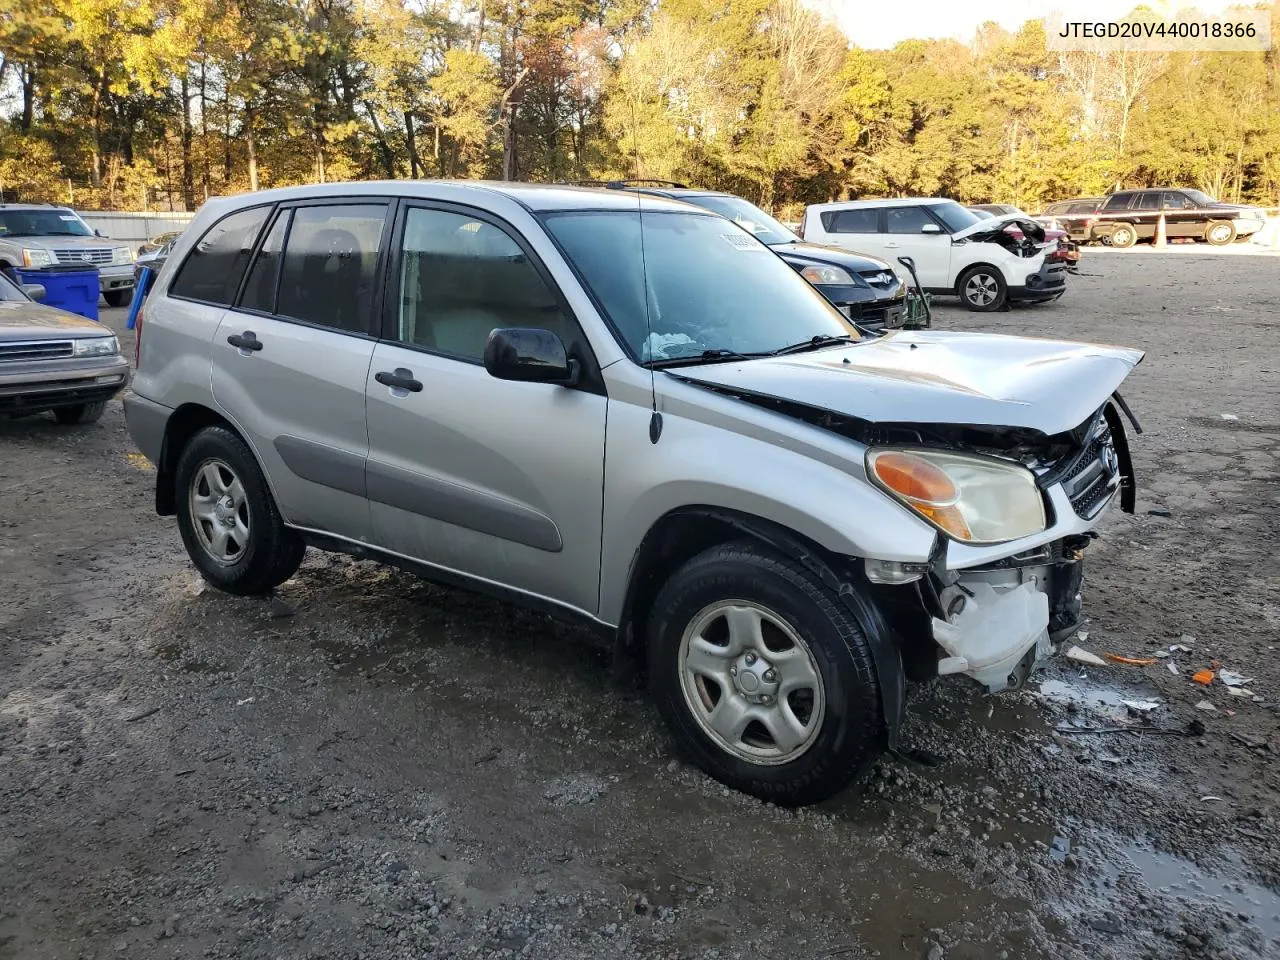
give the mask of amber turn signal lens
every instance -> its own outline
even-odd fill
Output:
[[[902,452],[884,452],[874,457],[873,466],[877,479],[893,492],[924,505],[939,507],[951,506],[958,498],[958,491],[952,480],[938,467],[921,458]]]

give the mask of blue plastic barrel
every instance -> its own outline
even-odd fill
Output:
[[[95,267],[76,265],[57,265],[38,269],[14,269],[21,283],[38,284],[45,286],[46,294],[42,302],[47,305],[66,310],[96,321],[99,320],[98,303],[100,292],[99,270]]]

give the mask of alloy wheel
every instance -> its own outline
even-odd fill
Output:
[[[691,620],[682,637],[678,655],[681,689],[688,709],[702,730],[725,751],[751,763],[769,765],[791,762],[808,750],[820,731],[825,711],[825,694],[821,675],[810,647],[782,617],[763,606],[744,600],[725,600],[708,606]]]
[[[193,474],[189,494],[190,512],[196,534],[202,548],[214,559],[223,564],[234,564],[242,557],[249,544],[250,530],[250,517],[244,485],[231,467],[223,460],[211,458],[202,462]]]
[[[997,281],[992,275],[985,273],[977,273],[970,277],[965,286],[965,298],[971,303],[978,306],[986,306],[994,302],[998,295],[999,289]]]

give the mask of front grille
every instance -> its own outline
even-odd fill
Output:
[[[868,271],[860,271],[859,276],[872,287],[884,289],[892,288],[896,283],[896,277],[892,270],[879,271],[881,270],[870,270]]]
[[[31,341],[0,343],[0,363],[22,362],[68,358],[73,356],[73,343],[69,340],[45,340],[43,341]]]
[[[1093,519],[1119,487],[1121,481],[1115,449],[1110,430],[1100,418],[1084,448],[1073,464],[1062,476],[1060,481],[1076,513],[1084,519]]]
[[[77,248],[73,249],[57,249],[53,251],[55,258],[59,264],[77,264],[82,263],[96,265],[109,264],[113,262],[114,256],[111,248]]]

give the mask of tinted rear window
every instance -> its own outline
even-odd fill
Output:
[[[872,208],[855,209],[827,212],[821,214],[824,230],[828,233],[845,233],[870,234],[878,232],[878,209]]]
[[[184,262],[170,287],[170,293],[175,296],[229,306],[233,300],[248,263],[255,242],[270,212],[270,207],[257,207],[230,214],[217,222],[202,236]]]

